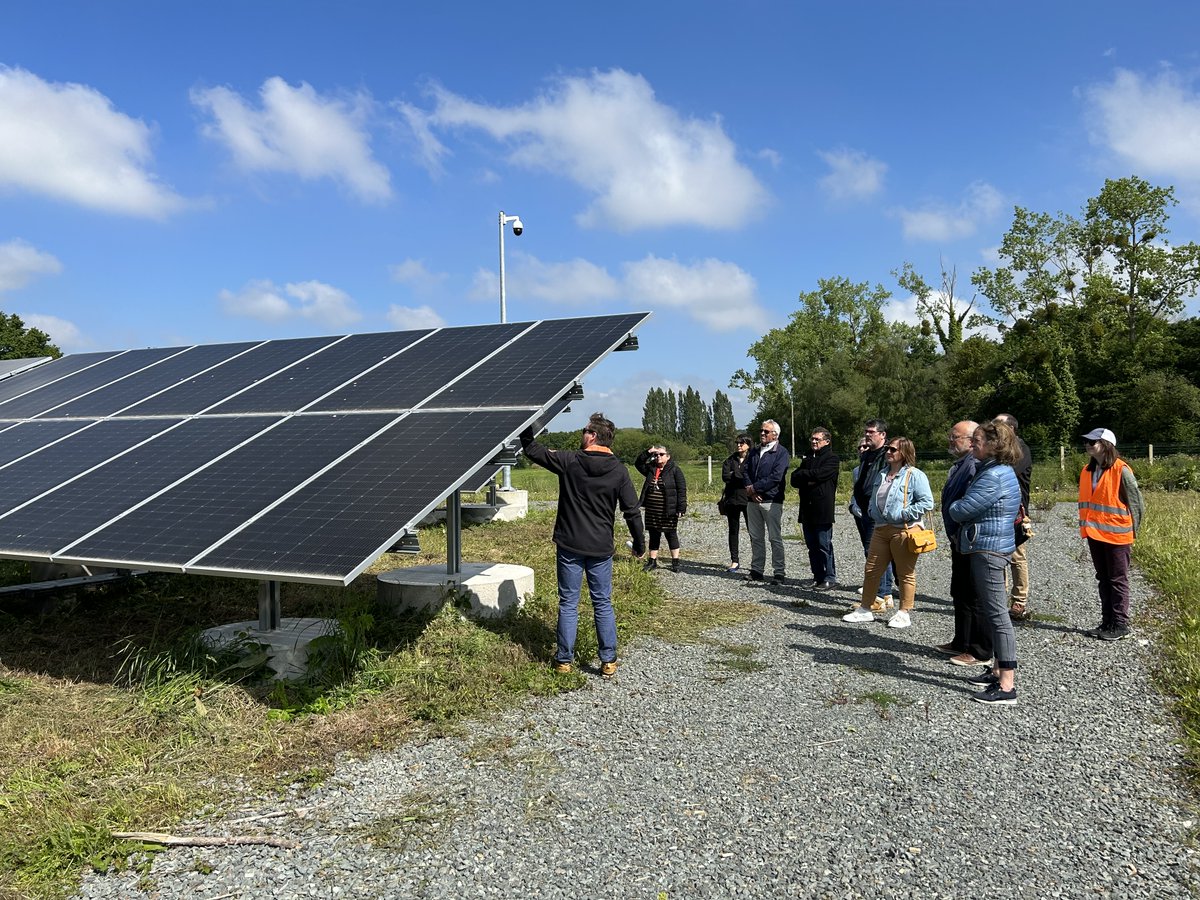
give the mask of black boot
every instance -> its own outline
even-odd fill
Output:
[[[643,570],[648,572],[651,571],[656,570],[658,566],[656,558],[650,558],[643,566]]]
[[[676,572],[676,573],[681,571],[681,560],[678,558],[672,558],[671,567],[672,572]]]

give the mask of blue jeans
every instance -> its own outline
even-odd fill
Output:
[[[832,540],[833,528],[832,524],[822,525],[801,524],[805,543],[808,549],[810,566],[815,581],[836,580],[836,571]]]
[[[858,529],[864,550],[864,557],[868,554],[875,523],[869,515],[865,514],[854,519]],[[878,592],[879,596],[889,595],[893,593],[893,585],[894,571],[890,562],[882,576]],[[864,597],[865,605],[870,605],[870,598]]]
[[[583,578],[586,572],[589,593],[593,609],[601,662],[615,662],[617,657],[617,637],[615,615],[612,603],[612,557],[594,557],[573,553],[559,548],[557,552],[557,575],[559,604],[555,662],[569,663],[573,661],[578,622],[578,608]]]

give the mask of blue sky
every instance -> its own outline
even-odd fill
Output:
[[[611,356],[587,380],[588,399],[552,427],[570,427],[595,408],[623,425],[637,426],[648,387],[694,385],[709,400],[746,361],[746,350],[765,330],[785,324],[799,294],[832,275],[885,284],[895,294],[890,316],[912,319],[912,303],[889,274],[908,260],[936,286],[940,262],[957,267],[961,294],[974,268],[992,263],[1014,206],[1075,213],[1107,178],[1135,174],[1178,189],[1172,240],[1200,240],[1200,7],[1193,2],[1129,3],[750,2],[384,4],[363,2],[63,3],[8,0],[0,29],[0,308],[44,329],[67,351],[217,342],[497,321],[498,213],[520,214],[525,234],[505,236],[509,317],[512,321],[648,309],[656,315],[641,331],[641,352]],[[739,422],[750,408],[734,393]]]

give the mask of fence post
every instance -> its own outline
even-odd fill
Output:
[[[1065,447],[1060,444],[1060,471],[1065,471]]]
[[[1154,448],[1153,444],[1148,444],[1148,455],[1149,465],[1154,466]]]
[[[707,458],[708,474],[708,485],[711,486],[713,482],[712,475],[712,458],[710,454]]]

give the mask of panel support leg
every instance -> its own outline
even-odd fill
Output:
[[[260,582],[259,595],[259,631],[273,631],[279,629],[281,618],[281,582],[274,580]]]
[[[462,523],[461,504],[461,494],[460,490],[455,490],[447,499],[447,515],[446,519],[447,539],[447,574],[452,575],[459,575],[461,571],[461,527]]]

